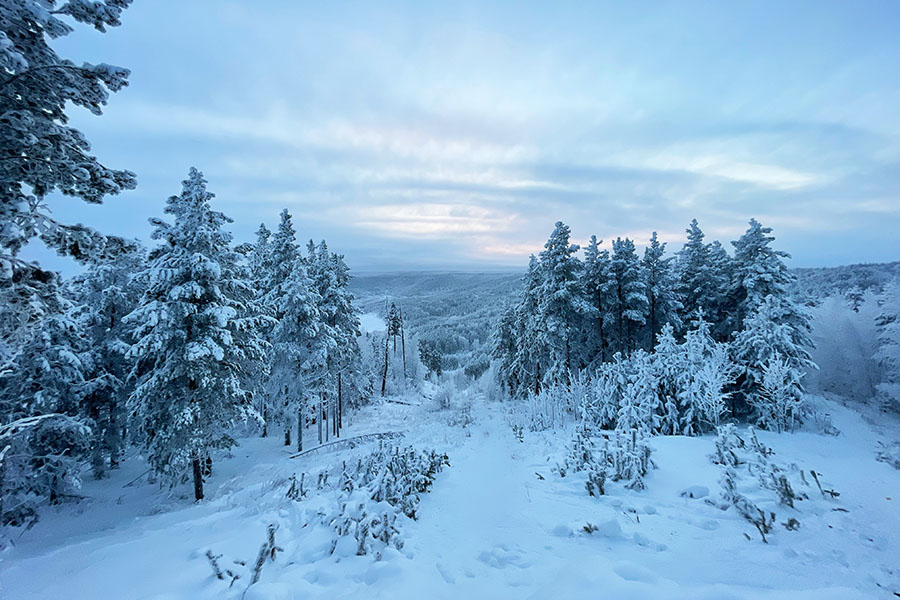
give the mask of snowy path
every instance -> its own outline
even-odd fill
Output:
[[[630,598],[807,598],[811,599],[890,598],[900,579],[895,557],[900,549],[899,472],[873,460],[873,430],[854,412],[844,409],[835,414],[842,436],[760,434],[784,457],[821,471],[842,494],[840,501],[820,513],[804,520],[799,532],[776,531],[768,544],[743,535],[754,531],[740,517],[678,494],[685,486],[700,485],[717,494],[719,470],[707,460],[713,438],[662,437],[653,440],[658,468],[647,477],[647,490],[637,493],[613,484],[601,499],[587,496],[580,474],[561,478],[550,470],[564,451],[569,431],[526,433],[524,443],[518,440],[504,418],[504,405],[477,403],[467,433],[445,423],[449,415],[420,406],[386,404],[358,413],[348,434],[387,429],[409,430],[405,442],[448,452],[452,466],[441,472],[418,508],[419,520],[403,523],[404,549],[374,562],[371,556],[331,556],[328,529],[305,526],[315,509],[279,502],[287,476],[350,458],[351,453],[333,453],[293,460],[275,440],[245,440],[232,459],[222,462],[210,486],[208,501],[198,505],[148,486],[121,488],[134,474],[118,473],[119,480],[90,483],[93,503],[51,515],[0,560],[0,598],[118,599],[240,598],[244,588],[229,589],[211,576],[204,554],[209,547],[229,558],[253,559],[268,522],[281,522],[277,539],[286,549],[245,599],[397,599]],[[589,536],[581,529],[589,521],[600,529]]]

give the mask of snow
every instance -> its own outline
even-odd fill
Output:
[[[386,323],[377,313],[371,312],[360,315],[361,332],[365,333],[382,331],[386,331]]]
[[[246,598],[567,598],[592,590],[612,598],[878,598],[900,589],[896,560],[900,545],[900,472],[875,459],[875,445],[884,436],[853,410],[822,399],[841,435],[834,437],[803,431],[792,434],[758,433],[761,441],[776,450],[776,459],[815,470],[842,496],[815,504],[826,509],[800,515],[801,529],[789,532],[777,525],[767,545],[734,510],[723,511],[699,498],[704,491],[718,498],[720,469],[709,461],[715,437],[655,437],[650,440],[658,467],[645,476],[647,489],[638,493],[610,483],[607,496],[589,497],[581,473],[559,477],[552,469],[564,455],[571,430],[525,433],[521,442],[508,425],[507,405],[476,399],[469,427],[448,426],[449,412],[435,410],[433,403],[373,405],[351,415],[345,437],[369,432],[406,431],[403,443],[449,453],[451,466],[438,474],[432,491],[422,495],[417,521],[406,519],[400,525],[403,550],[386,549],[381,560],[356,554],[345,538],[330,555],[332,531],[315,520],[316,512],[336,498],[327,492],[297,503],[282,499],[288,476],[341,464],[367,451],[367,446],[292,457],[277,436],[242,440],[230,460],[218,460],[203,503],[191,504],[189,486],[164,491],[142,481],[123,488],[143,471],[143,463],[133,457],[108,480],[86,482],[83,492],[91,500],[49,511],[32,530],[22,533],[0,561],[0,594],[4,598],[240,598],[249,580],[240,578],[233,586],[214,578],[204,552],[222,554],[222,567],[239,558],[252,564],[269,523],[277,523],[276,541],[285,551],[264,566],[259,583],[249,588]],[[781,506],[778,522],[791,515]]]

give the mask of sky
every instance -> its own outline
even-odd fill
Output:
[[[149,240],[148,217],[161,216],[165,198],[178,192],[191,165],[204,172],[218,208],[231,217],[236,241],[251,241],[261,221],[274,228],[282,207],[292,212],[300,240],[324,238],[357,271],[524,268],[529,254],[539,252],[558,219],[569,224],[576,244],[595,234],[606,242],[623,235],[644,243],[654,230],[676,251],[692,218],[698,219],[709,240],[737,240],[752,216],[774,229],[777,247],[793,254],[792,267],[900,260],[900,3],[896,2],[392,2],[304,2],[284,0],[138,0],[123,14],[123,25],[103,35],[85,27],[53,44],[61,56],[77,61],[106,62],[132,69],[130,86],[112,97],[102,117],[72,108],[71,123],[86,134],[104,165],[136,171],[139,187],[94,207],[67,197],[49,203],[60,220],[89,224],[107,233]],[[46,265],[66,271],[70,264],[34,247],[28,251]]]

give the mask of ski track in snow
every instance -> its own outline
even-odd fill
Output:
[[[276,439],[244,441],[231,460],[218,462],[206,502],[196,506],[146,485],[120,487],[141,471],[135,459],[111,480],[87,483],[85,492],[97,496],[91,504],[52,512],[0,559],[1,598],[240,598],[247,583],[241,580],[231,589],[211,576],[204,554],[207,547],[230,558],[253,559],[269,522],[280,523],[276,538],[286,551],[265,567],[260,583],[250,588],[245,598],[432,598],[436,599],[525,598],[881,598],[898,591],[900,519],[897,508],[900,492],[900,472],[873,460],[874,432],[857,413],[834,404],[833,415],[843,434],[835,438],[808,433],[759,435],[783,460],[818,470],[842,495],[835,503],[816,502],[796,533],[779,528],[764,545],[751,526],[735,514],[680,495],[685,488],[717,497],[719,469],[708,461],[714,438],[659,437],[652,440],[658,467],[647,477],[647,491],[633,492],[611,483],[606,497],[588,497],[580,473],[561,478],[551,470],[563,455],[570,431],[527,433],[520,443],[504,420],[504,405],[477,403],[468,432],[446,426],[445,415],[423,406],[384,404],[357,413],[347,435],[383,430],[408,430],[407,443],[448,452],[452,466],[439,473],[431,492],[423,495],[416,520],[402,524],[403,551],[386,551],[383,558],[329,555],[330,531],[320,526],[305,527],[304,504],[271,509],[265,500],[289,474],[339,463],[364,449],[290,460]],[[590,536],[581,529],[588,521],[598,528]],[[786,508],[777,515],[779,523],[791,515]]]

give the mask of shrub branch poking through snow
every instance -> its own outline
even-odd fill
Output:
[[[737,512],[756,527],[763,541],[767,543],[766,535],[771,533],[775,522],[775,511],[765,510],[758,504],[776,504],[798,511],[797,503],[811,499],[806,492],[798,491],[800,486],[809,487],[809,482],[801,469],[796,464],[780,465],[772,458],[776,452],[760,442],[753,427],[748,427],[746,438],[741,437],[732,423],[719,428],[715,453],[709,457],[712,462],[722,467],[721,483],[723,504],[718,506],[724,510],[733,506]],[[811,470],[811,474],[824,498],[836,498],[840,494],[833,490],[823,489],[815,471]],[[800,527],[800,521],[792,516],[782,523],[787,530],[793,531]],[[755,479],[755,485],[749,484],[740,476],[743,472]],[[771,493],[760,495],[763,490]]]
[[[383,549],[391,545],[400,550],[403,544],[397,521],[401,514],[407,518],[416,519],[420,495],[429,491],[437,473],[450,464],[447,455],[405,447],[380,445],[377,450],[351,467],[344,463],[338,487],[340,491],[339,508],[333,513],[319,513],[323,523],[332,527],[337,534],[331,548],[332,554],[341,546],[345,537],[350,536],[355,540],[354,551],[357,555],[373,554],[379,559]],[[299,488],[295,477],[288,496],[300,500],[302,493],[302,484]]]

